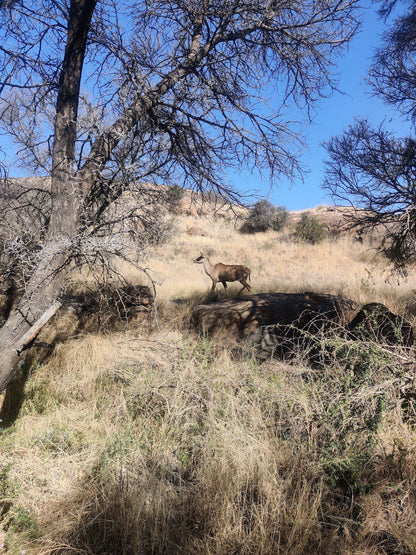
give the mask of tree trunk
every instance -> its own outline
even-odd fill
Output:
[[[66,49],[59,84],[55,125],[52,170],[52,210],[47,236],[41,252],[41,259],[30,280],[23,298],[0,332],[0,392],[4,389],[14,374],[19,358],[16,352],[16,346],[21,338],[46,309],[55,301],[60,291],[60,270],[66,261],[77,232],[83,203],[94,182],[124,134],[133,128],[136,123],[170,90],[185,76],[193,71],[200,61],[214,45],[213,42],[200,48],[198,32],[193,36],[192,45],[187,60],[179,65],[162,78],[159,83],[137,98],[119,119],[104,133],[96,140],[82,169],[74,176],[74,158],[78,104],[81,74],[85,53],[88,31],[97,0],[71,0]]]
[[[65,54],[59,81],[54,134],[54,142],[52,162],[52,180],[51,184],[52,210],[48,229],[37,267],[28,283],[24,294],[16,309],[10,316],[0,332],[0,391],[4,389],[16,371],[19,360],[18,349],[22,337],[48,308],[53,304],[60,292],[60,270],[66,262],[71,245],[76,236],[82,202],[81,187],[77,184],[74,173],[74,162],[77,118],[81,77],[89,28],[97,0],[71,0],[70,6]]]

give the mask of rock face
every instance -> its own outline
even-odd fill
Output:
[[[250,336],[260,350],[285,354],[292,352],[295,345],[311,348],[321,333],[338,326],[340,335],[346,339],[380,342],[384,344],[410,346],[414,344],[414,332],[411,324],[401,316],[395,314],[381,303],[370,303],[357,312],[358,306],[351,300],[338,296],[306,292],[304,293],[268,293],[236,297],[205,305],[198,305],[194,307],[191,317],[191,323],[196,329],[211,334],[236,335],[242,337]]]
[[[338,296],[306,292],[304,293],[264,293],[233,298],[205,305],[198,305],[194,307],[191,318],[192,325],[197,329],[211,334],[221,330],[226,332],[237,333],[242,336],[248,335],[265,326],[277,326],[288,332],[289,327],[306,330],[313,332],[336,323],[342,323],[345,319],[345,314],[355,306],[353,302]]]

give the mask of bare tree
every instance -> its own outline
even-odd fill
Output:
[[[384,226],[384,239],[380,247],[400,270],[405,271],[407,265],[416,260],[416,140],[413,135],[401,138],[397,137],[382,124],[375,128],[366,119],[357,119],[344,134],[330,140],[326,145],[329,154],[325,186],[338,201],[351,203],[357,210],[350,215],[350,225],[366,230],[379,226]],[[369,71],[369,81],[376,95],[397,109],[399,113],[410,119],[414,126],[416,119],[416,74],[415,70],[416,38],[416,9],[413,2],[399,2],[395,0],[383,0],[380,7],[380,15],[386,18],[392,16],[395,7],[407,5],[408,9],[394,20],[389,31],[385,36],[382,47],[377,51]]]
[[[27,166],[51,175],[50,208],[35,265],[22,299],[0,332],[0,387],[5,387],[17,362],[16,344],[60,294],[62,271],[99,225],[103,216],[131,183],[149,181],[178,182],[199,189],[211,188],[224,195],[232,193],[224,179],[224,166],[268,168],[274,178],[282,174],[293,176],[301,169],[294,153],[298,134],[284,117],[284,109],[290,102],[308,109],[332,83],[330,73],[336,52],[351,39],[357,28],[358,0],[315,0],[282,2],[278,0],[162,0],[132,2],[128,0],[40,0],[0,3],[0,122],[3,129],[21,145],[21,161]],[[278,103],[269,106],[263,97],[266,86],[273,87]]]
[[[416,21],[416,8],[413,1],[406,0],[399,2],[395,0],[384,0],[379,14],[386,19],[394,14],[394,8],[398,6],[406,7],[403,13],[394,20],[389,31],[383,38],[383,45],[377,51],[369,71],[369,80],[375,93],[387,103],[393,106],[403,114],[415,121],[416,117],[416,84],[415,61]]]
[[[365,120],[360,120],[350,127],[347,133],[339,137],[332,138],[326,145],[330,158],[326,163],[327,169],[325,185],[334,196],[343,203],[350,203],[358,209],[346,216],[348,226],[359,228],[362,233],[376,228],[384,229],[384,237],[381,248],[398,267],[404,269],[405,265],[416,259],[415,244],[416,234],[416,143],[412,138],[399,139],[382,127],[375,129]]]

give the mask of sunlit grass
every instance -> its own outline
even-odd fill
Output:
[[[212,283],[200,265],[193,264],[192,260],[202,252],[208,255],[212,263],[243,264],[252,268],[251,283],[254,293],[271,291],[290,292],[311,291],[343,295],[361,303],[372,302],[382,302],[394,309],[402,309],[413,296],[416,270],[411,268],[406,278],[393,274],[387,262],[370,243],[359,244],[347,235],[336,240],[329,238],[317,245],[292,241],[289,231],[260,233],[251,235],[242,235],[235,224],[221,219],[213,221],[206,218],[201,222],[190,216],[182,216],[178,231],[169,244],[158,250],[148,263],[157,284],[158,296],[164,300],[176,297],[185,297],[190,290],[208,291]],[[209,237],[190,237],[182,231],[196,222],[209,231]],[[222,289],[220,283],[217,288]]]
[[[289,231],[241,235],[231,219],[181,215],[170,241],[139,261],[156,282],[157,311],[119,331],[80,334],[57,346],[48,361],[31,369],[18,419],[0,434],[0,500],[4,532],[0,539],[12,553],[34,554],[163,553],[205,554],[410,553],[416,552],[416,515],[412,495],[415,484],[415,410],[412,399],[400,400],[400,386],[410,371],[413,351],[389,350],[374,344],[359,344],[334,335],[319,343],[319,355],[310,360],[305,352],[296,352],[290,361],[258,360],[248,343],[197,336],[188,326],[192,305],[205,302],[212,282],[192,259],[202,251],[214,262],[247,264],[252,270],[251,283],[254,293],[269,291],[312,291],[342,295],[362,303],[380,301],[393,310],[413,309],[414,270],[404,279],[391,274],[385,259],[376,253],[369,243],[357,244],[349,236],[312,246],[292,241]],[[147,276],[125,261],[117,268],[129,282],[149,284]],[[207,237],[186,235],[186,229],[195,224],[209,231]],[[74,291],[91,278],[85,274],[73,277]],[[219,299],[235,290],[224,293],[218,285]]]

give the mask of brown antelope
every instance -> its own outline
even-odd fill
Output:
[[[251,270],[247,267],[243,265],[227,265],[222,263],[218,263],[214,265],[211,264],[208,258],[202,254],[198,258],[194,259],[194,263],[203,264],[205,272],[212,279],[212,285],[211,292],[215,289],[217,283],[221,282],[226,290],[227,288],[227,282],[239,281],[243,286],[239,293],[245,288],[250,292],[251,288],[247,281],[248,278],[250,278]]]

